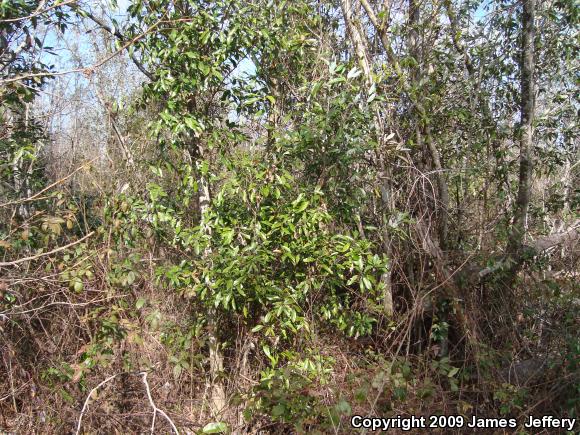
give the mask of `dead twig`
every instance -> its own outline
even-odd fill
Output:
[[[147,379],[148,372],[133,372],[129,374],[142,376],[143,381],[148,399],[150,404],[153,409],[153,416],[151,428],[151,432],[153,435],[155,426],[157,413],[158,414],[162,415],[167,421],[176,435],[180,434],[175,424],[165,412],[156,406],[151,394],[150,388]],[[87,410],[90,399],[96,391],[104,385],[122,374],[126,374],[128,373],[117,373],[107,378],[92,389],[89,393],[84,402],[77,425],[75,435],[79,435],[81,428],[83,418]]]
[[[142,376],[148,398],[150,404],[153,409],[153,415],[151,429],[151,434],[153,434],[155,426],[157,412],[161,415],[167,420],[175,434],[179,435],[179,432],[173,422],[165,412],[157,407],[154,402],[152,397],[147,379],[148,372],[141,372],[140,375]]]
[[[84,402],[78,422],[76,430],[75,435],[79,435],[80,431],[83,417],[87,410],[90,399],[95,392],[101,387],[107,383],[114,379],[122,373],[118,373],[111,376],[106,379],[100,383],[90,391]]]

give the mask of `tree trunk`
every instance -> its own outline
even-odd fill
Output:
[[[223,355],[220,348],[220,343],[218,335],[218,324],[216,308],[210,307],[207,313],[207,321],[209,341],[209,353],[210,371],[211,391],[210,404],[213,417],[217,415],[226,407],[226,398],[224,385],[220,377],[223,372]],[[209,209],[211,198],[208,178],[200,173],[199,180],[199,207],[201,215],[201,226],[206,235],[211,236],[211,228],[205,221],[207,213]],[[203,254],[204,258],[208,259],[211,255],[212,251],[211,246],[208,245]],[[202,152],[199,152],[200,161],[202,157]],[[201,168],[198,168],[201,172]]]
[[[524,0],[522,15],[522,51],[520,64],[521,84],[521,96],[520,105],[521,121],[519,134],[520,146],[519,185],[517,199],[515,205],[514,218],[508,243],[508,255],[515,265],[520,264],[522,260],[527,213],[529,208],[531,188],[531,179],[533,167],[532,160],[532,146],[534,111],[534,70],[535,66],[534,53],[534,42],[535,28],[534,24],[535,8],[535,0]],[[515,266],[511,272],[513,276],[519,267]]]
[[[419,116],[419,127],[416,132],[418,142],[423,142],[422,137],[424,132],[426,139],[427,150],[431,158],[432,163],[436,173],[436,179],[439,197],[438,210],[439,208],[439,237],[441,247],[445,250],[448,237],[448,218],[449,198],[448,187],[443,170],[440,154],[433,140],[430,128],[425,122],[426,112],[421,102],[413,93],[412,86],[407,81],[398,59],[395,54],[389,41],[384,27],[379,20],[372,7],[367,0],[359,0],[373,26],[378,34],[391,65],[416,109]],[[409,43],[410,49],[413,55],[417,57],[418,35],[415,29],[418,23],[419,17],[419,5],[412,0],[409,3],[409,23],[412,27],[410,34]],[[420,68],[415,68],[411,75],[411,80],[417,84],[420,74]],[[344,3],[351,3],[348,1],[343,1],[343,10],[344,8]]]
[[[368,92],[374,84],[370,62],[365,42],[363,38],[363,32],[353,14],[353,7],[350,0],[342,0],[341,5],[346,27],[355,51],[359,64],[363,70]],[[374,126],[380,151],[377,159],[380,172],[381,184],[381,193],[382,201],[386,204],[387,210],[393,211],[395,207],[394,194],[391,181],[392,177],[391,170],[386,163],[382,154],[384,130],[380,112],[376,110],[373,117]],[[392,316],[394,312],[391,266],[382,276],[381,281],[384,287],[383,302],[384,311],[387,316]],[[388,258],[392,259],[392,241],[387,234],[384,238],[384,249]]]
[[[372,84],[370,63],[364,41],[358,27],[355,22],[353,15],[353,7],[350,0],[342,0],[341,5],[346,27],[358,60],[368,84]]]

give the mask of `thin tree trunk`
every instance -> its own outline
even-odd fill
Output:
[[[353,15],[353,6],[350,0],[342,0],[341,4],[344,20],[359,63],[363,71],[368,88],[367,93],[374,84],[368,53],[361,29]],[[386,204],[388,210],[393,211],[395,207],[394,197],[394,193],[391,182],[392,177],[391,170],[385,162],[381,152],[379,152],[378,163],[382,179],[381,190],[382,201]],[[382,276],[381,281],[384,287],[383,300],[383,307],[387,316],[392,316],[394,312],[392,281],[392,275],[391,266]],[[373,117],[374,126],[380,150],[382,150],[382,146],[384,133],[381,115],[377,109]],[[392,259],[392,241],[388,235],[384,239],[384,249],[388,258]]]
[[[353,7],[350,0],[342,0],[341,4],[343,15],[348,33],[350,37],[358,60],[368,84],[371,85],[372,81],[370,63],[367,53],[362,35],[360,32],[358,27],[355,22],[353,15]]]
[[[116,123],[116,114],[111,108],[111,104],[109,104],[99,90],[98,83],[95,87],[95,94],[97,98],[101,104],[103,108],[107,113],[110,124],[116,137],[123,156],[124,161],[131,169],[135,169],[135,164],[133,155],[131,151],[127,146],[123,137]]]
[[[217,313],[215,308],[211,307],[207,313],[208,337],[211,387],[210,400],[211,411],[213,416],[217,415],[226,407],[226,398],[224,385],[220,377],[223,372],[223,363],[224,359],[220,347],[220,343],[218,335],[218,326]],[[209,209],[211,198],[209,182],[206,176],[200,173],[199,180],[199,207],[201,215],[201,226],[206,235],[211,236],[211,228],[205,220]],[[203,253],[204,258],[209,259],[212,253],[211,245],[208,245]],[[202,158],[202,152],[198,152],[200,159]]]
[[[436,178],[439,197],[439,236],[441,248],[445,250],[448,237],[448,218],[449,198],[448,187],[441,161],[441,156],[433,140],[430,127],[421,125],[421,129],[425,131],[427,150],[431,158],[432,163],[436,173]],[[405,78],[404,73],[388,39],[385,26],[380,23],[378,18],[368,0],[359,0],[372,24],[379,35],[381,42],[389,60],[397,76],[401,81],[405,92],[407,92],[419,115],[421,124],[426,124],[426,112],[421,102],[414,94],[410,85]],[[419,6],[412,0],[410,2],[410,14],[409,21],[413,28],[411,32],[409,43],[412,51],[416,54],[418,43],[418,36],[415,28],[419,19]],[[411,79],[415,82],[418,82],[420,71],[417,67],[411,75]],[[417,129],[418,141],[422,142],[422,131]]]
[[[448,246],[449,196],[449,192],[447,182],[441,160],[440,154],[433,140],[432,134],[429,125],[425,126],[427,144],[434,168],[436,172],[436,177],[439,196],[438,210],[439,218],[439,236],[441,248],[445,251]]]
[[[416,128],[416,141],[419,146],[425,146],[427,152],[430,156],[432,165],[435,170],[439,197],[435,205],[438,217],[439,232],[438,236],[439,240],[441,267],[443,263],[443,254],[447,245],[447,230],[449,197],[448,188],[443,170],[439,151],[434,143],[431,130],[425,109],[419,97],[415,95],[421,90],[409,88],[409,94],[414,102],[415,112],[418,117]],[[417,63],[411,67],[410,74],[412,85],[420,87],[421,77],[423,73],[422,69],[423,57],[419,43],[420,10],[416,0],[409,0],[409,13],[408,24],[409,30],[408,47],[409,53]],[[449,346],[448,333],[444,332],[439,343],[440,347],[439,356],[447,356]],[[442,310],[438,310],[438,314],[442,322],[447,322],[447,314]]]
[[[522,23],[522,51],[520,64],[521,82],[521,98],[520,103],[521,121],[519,134],[520,146],[519,185],[517,199],[515,204],[514,219],[508,243],[508,254],[516,265],[522,261],[527,213],[529,208],[531,189],[531,180],[533,167],[532,158],[532,146],[534,111],[534,71],[535,67],[534,52],[534,44],[535,28],[534,24],[536,0],[523,0]],[[516,266],[512,272],[513,275],[518,271]]]

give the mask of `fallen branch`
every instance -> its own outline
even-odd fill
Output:
[[[580,220],[578,220],[565,231],[540,238],[536,239],[530,246],[536,253],[540,253],[554,247],[559,245],[572,246],[578,242],[580,238]]]
[[[538,255],[547,250],[560,245],[574,246],[580,239],[580,234],[579,230],[580,226],[580,221],[575,221],[567,230],[560,233],[554,234],[539,238],[529,244],[525,244],[523,252],[533,255]],[[478,275],[479,281],[490,275],[501,270],[507,270],[513,266],[514,261],[523,261],[523,258],[519,258],[515,260],[506,255],[492,265],[479,271]]]

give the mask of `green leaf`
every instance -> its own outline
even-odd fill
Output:
[[[451,379],[450,382],[450,389],[452,392],[456,392],[459,391],[459,388],[456,380],[455,379]]]
[[[264,344],[262,348],[264,352],[268,358],[272,358],[269,346]]]
[[[145,299],[141,297],[137,300],[135,305],[136,309],[140,309],[145,305],[146,301]]]
[[[226,432],[228,428],[227,424],[224,422],[211,422],[213,423],[209,423],[202,429],[202,433],[206,434],[210,434],[221,433]]]
[[[340,414],[347,415],[349,415],[353,412],[349,403],[343,399],[341,399],[335,406],[336,411]]]
[[[351,285],[359,279],[359,276],[357,275],[352,276],[349,280],[348,279],[347,285]]]
[[[354,67],[348,72],[347,77],[349,79],[350,79],[358,77],[363,72],[356,67]]]
[[[256,326],[250,331],[254,332],[258,332],[264,328],[264,325],[258,325]]]
[[[126,281],[128,285],[129,285],[133,284],[136,278],[136,276],[135,272],[131,271],[129,271],[126,277]]]
[[[210,68],[207,64],[203,63],[199,62],[201,63],[198,63],[198,67],[202,73],[204,75],[208,75],[210,70]]]
[[[278,404],[272,408],[272,416],[277,417],[279,417],[285,414],[286,410],[285,406],[282,404]]]
[[[365,287],[369,290],[371,290],[372,289],[372,285],[370,280],[366,277],[362,277],[362,282],[363,282]]]
[[[308,201],[304,201],[294,210],[298,213],[302,212],[308,207],[309,203]]]

